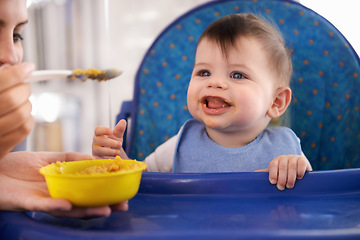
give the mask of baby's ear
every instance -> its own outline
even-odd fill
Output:
[[[288,87],[281,87],[276,90],[276,91],[273,102],[269,109],[268,110],[268,116],[273,119],[279,117],[285,112],[291,101],[291,97],[292,93],[291,89]]]

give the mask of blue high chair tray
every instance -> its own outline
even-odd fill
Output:
[[[268,181],[268,173],[230,173],[194,174],[144,173],[138,195],[129,201],[130,209],[126,212],[113,213],[110,217],[85,220],[62,218],[56,218],[44,213],[0,212],[0,239],[42,239],[46,240],[65,239],[75,240],[84,239],[360,239],[360,169],[310,172],[305,175],[304,179],[297,181],[295,188],[291,190],[280,191]]]

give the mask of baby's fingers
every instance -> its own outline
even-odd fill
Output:
[[[269,179],[270,183],[275,185],[276,184],[278,183],[278,170],[279,160],[276,158],[274,159],[270,162],[268,170],[269,172]]]
[[[92,154],[97,158],[103,158],[114,157],[120,155],[121,152],[118,150],[110,148],[105,148],[95,144],[93,144],[92,147]]]
[[[307,171],[312,171],[312,168],[310,163],[307,159],[306,157],[302,156],[301,157],[298,162],[297,179],[302,179],[306,172]]]
[[[115,139],[110,138],[106,136],[94,136],[93,139],[93,144],[94,144],[101,147],[114,148],[118,148],[118,149],[122,147],[122,142]]]
[[[288,163],[287,178],[286,187],[289,189],[293,188],[295,184],[298,174],[298,156],[293,156],[289,158]]]
[[[113,130],[113,134],[116,138],[120,139],[123,139],[123,136],[126,129],[127,124],[126,120],[122,119],[121,119],[115,127],[114,132]]]
[[[120,150],[119,150],[122,146],[121,142],[110,138],[106,136],[94,136],[93,139],[92,150],[92,154],[101,158],[105,157],[106,156],[115,156],[120,155]]]
[[[94,135],[97,136],[104,136],[104,135],[108,136],[112,135],[113,132],[112,129],[102,126],[97,126],[94,131]]]
[[[277,188],[280,190],[284,190],[288,179],[288,161],[282,159],[278,161],[278,171]]]

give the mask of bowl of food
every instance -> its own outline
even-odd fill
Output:
[[[73,204],[77,206],[90,207],[109,205],[121,202],[130,199],[135,196],[138,191],[141,179],[142,173],[146,168],[146,163],[134,160],[124,160],[117,156],[115,159],[107,159],[87,160],[67,162],[59,162],[50,164],[41,168],[40,172],[45,178],[50,195],[54,198],[63,198],[68,200]]]

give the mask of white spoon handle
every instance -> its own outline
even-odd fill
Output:
[[[74,73],[70,70],[40,70],[38,71],[34,71],[30,77],[25,81],[28,82],[36,82],[40,81],[53,79],[60,78],[67,78],[68,76],[73,74]]]

